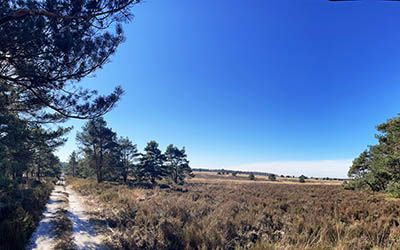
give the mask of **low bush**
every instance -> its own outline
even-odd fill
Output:
[[[400,183],[398,182],[392,182],[394,181],[390,182],[389,183],[386,188],[386,191],[392,196],[396,198],[400,198]]]
[[[5,250],[13,250],[24,249],[26,244],[35,228],[40,218],[53,187],[51,183],[29,182],[25,184],[19,184],[9,185],[0,189],[0,249]]]

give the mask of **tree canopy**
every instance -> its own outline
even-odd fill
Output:
[[[100,117],[89,121],[83,128],[82,132],[77,134],[77,140],[80,144],[82,150],[88,158],[90,165],[95,171],[98,182],[103,182],[103,173],[104,160],[106,155],[112,152],[116,145],[116,133],[107,127],[107,123],[104,119]]]
[[[118,46],[124,39],[121,23],[131,19],[130,7],[140,0],[81,0],[77,1],[63,0],[47,0],[43,1],[21,0],[9,0],[0,2],[0,35],[1,39],[0,48],[0,83],[3,97],[2,108],[12,112],[17,112],[33,120],[44,122],[62,121],[69,117],[78,118],[93,118],[101,116],[112,108],[123,93],[122,89],[118,87],[109,95],[103,96],[94,91],[78,87],[76,83],[102,66],[107,62]]]
[[[69,118],[90,119],[98,118],[113,108],[123,93],[122,87],[117,87],[109,95],[99,95],[97,91],[83,88],[78,81],[91,74],[108,62],[111,56],[124,39],[122,24],[132,18],[131,9],[139,0],[6,0],[0,2],[0,153],[1,157],[0,161],[1,177],[8,177],[16,180],[34,173],[39,178],[49,172],[48,167],[58,161],[52,152],[66,141],[63,137],[70,129],[47,126],[45,124],[62,122]]]
[[[172,180],[176,183],[182,183],[185,178],[185,177],[190,176],[192,175],[192,171],[189,165],[185,151],[185,148],[180,149],[171,144],[167,147],[165,154],[165,163],[170,173]]]
[[[400,117],[397,116],[377,126],[378,133],[374,136],[378,139],[378,143],[375,145],[369,146],[367,150],[363,151],[353,162],[347,175],[353,179],[347,186],[349,188],[365,188],[374,191],[382,191],[390,189],[395,192],[400,191],[400,190],[392,190],[396,183],[400,183]]]

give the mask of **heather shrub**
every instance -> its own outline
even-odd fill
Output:
[[[7,250],[24,249],[29,238],[39,220],[52,189],[52,185],[48,183],[29,182],[31,183],[9,186],[0,190],[0,243],[1,249]]]
[[[386,188],[386,191],[392,196],[396,198],[400,198],[400,183],[398,182],[389,182],[389,183]]]
[[[184,193],[160,189],[148,190],[118,186],[97,185],[97,190],[88,190],[84,192],[98,200],[108,192],[116,194],[112,201],[98,203],[101,208],[98,214],[99,218],[116,222],[113,227],[110,245],[115,249],[290,249],[400,249],[399,241],[400,235],[400,201],[394,199],[388,200],[381,194],[345,190],[340,186],[302,184],[279,184],[255,182],[242,184],[196,183],[187,185],[188,191]],[[92,187],[88,182],[84,187]],[[123,194],[124,199],[119,198]]]

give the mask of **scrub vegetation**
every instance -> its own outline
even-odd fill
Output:
[[[73,188],[81,193],[92,208],[93,219],[108,235],[108,245],[116,249],[396,249],[400,248],[400,230],[399,226],[400,200],[388,199],[385,194],[344,190],[341,185],[309,184],[305,183],[287,184],[276,181],[261,181],[251,182],[242,179],[237,182],[198,182],[194,176],[185,186],[184,190],[176,191],[169,189],[146,189],[126,186],[108,182],[98,184],[92,179],[74,179],[72,183]]]
[[[10,249],[24,249],[27,242],[31,234],[34,230],[50,195],[53,185],[47,182],[27,181],[28,182],[2,187],[0,190],[0,248],[5,250]]]

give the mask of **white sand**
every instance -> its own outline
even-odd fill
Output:
[[[102,244],[103,236],[96,233],[89,220],[89,217],[83,205],[82,198],[74,191],[70,187],[56,186],[52,192],[49,200],[46,206],[46,209],[43,214],[43,218],[34,232],[27,246],[26,250],[48,250],[53,249],[56,245],[57,241],[54,234],[54,224],[56,213],[66,204],[62,201],[68,199],[68,218],[73,224],[73,231],[72,237],[76,246],[76,249],[103,249]],[[68,196],[64,195],[68,192]]]
[[[63,200],[67,197],[63,193],[65,188],[61,186],[56,186],[54,190],[53,190],[51,194],[45,210],[43,214],[43,218],[40,222],[38,226],[32,235],[26,249],[31,250],[42,250],[53,249],[56,243],[54,238],[53,225],[57,211],[62,208]]]

